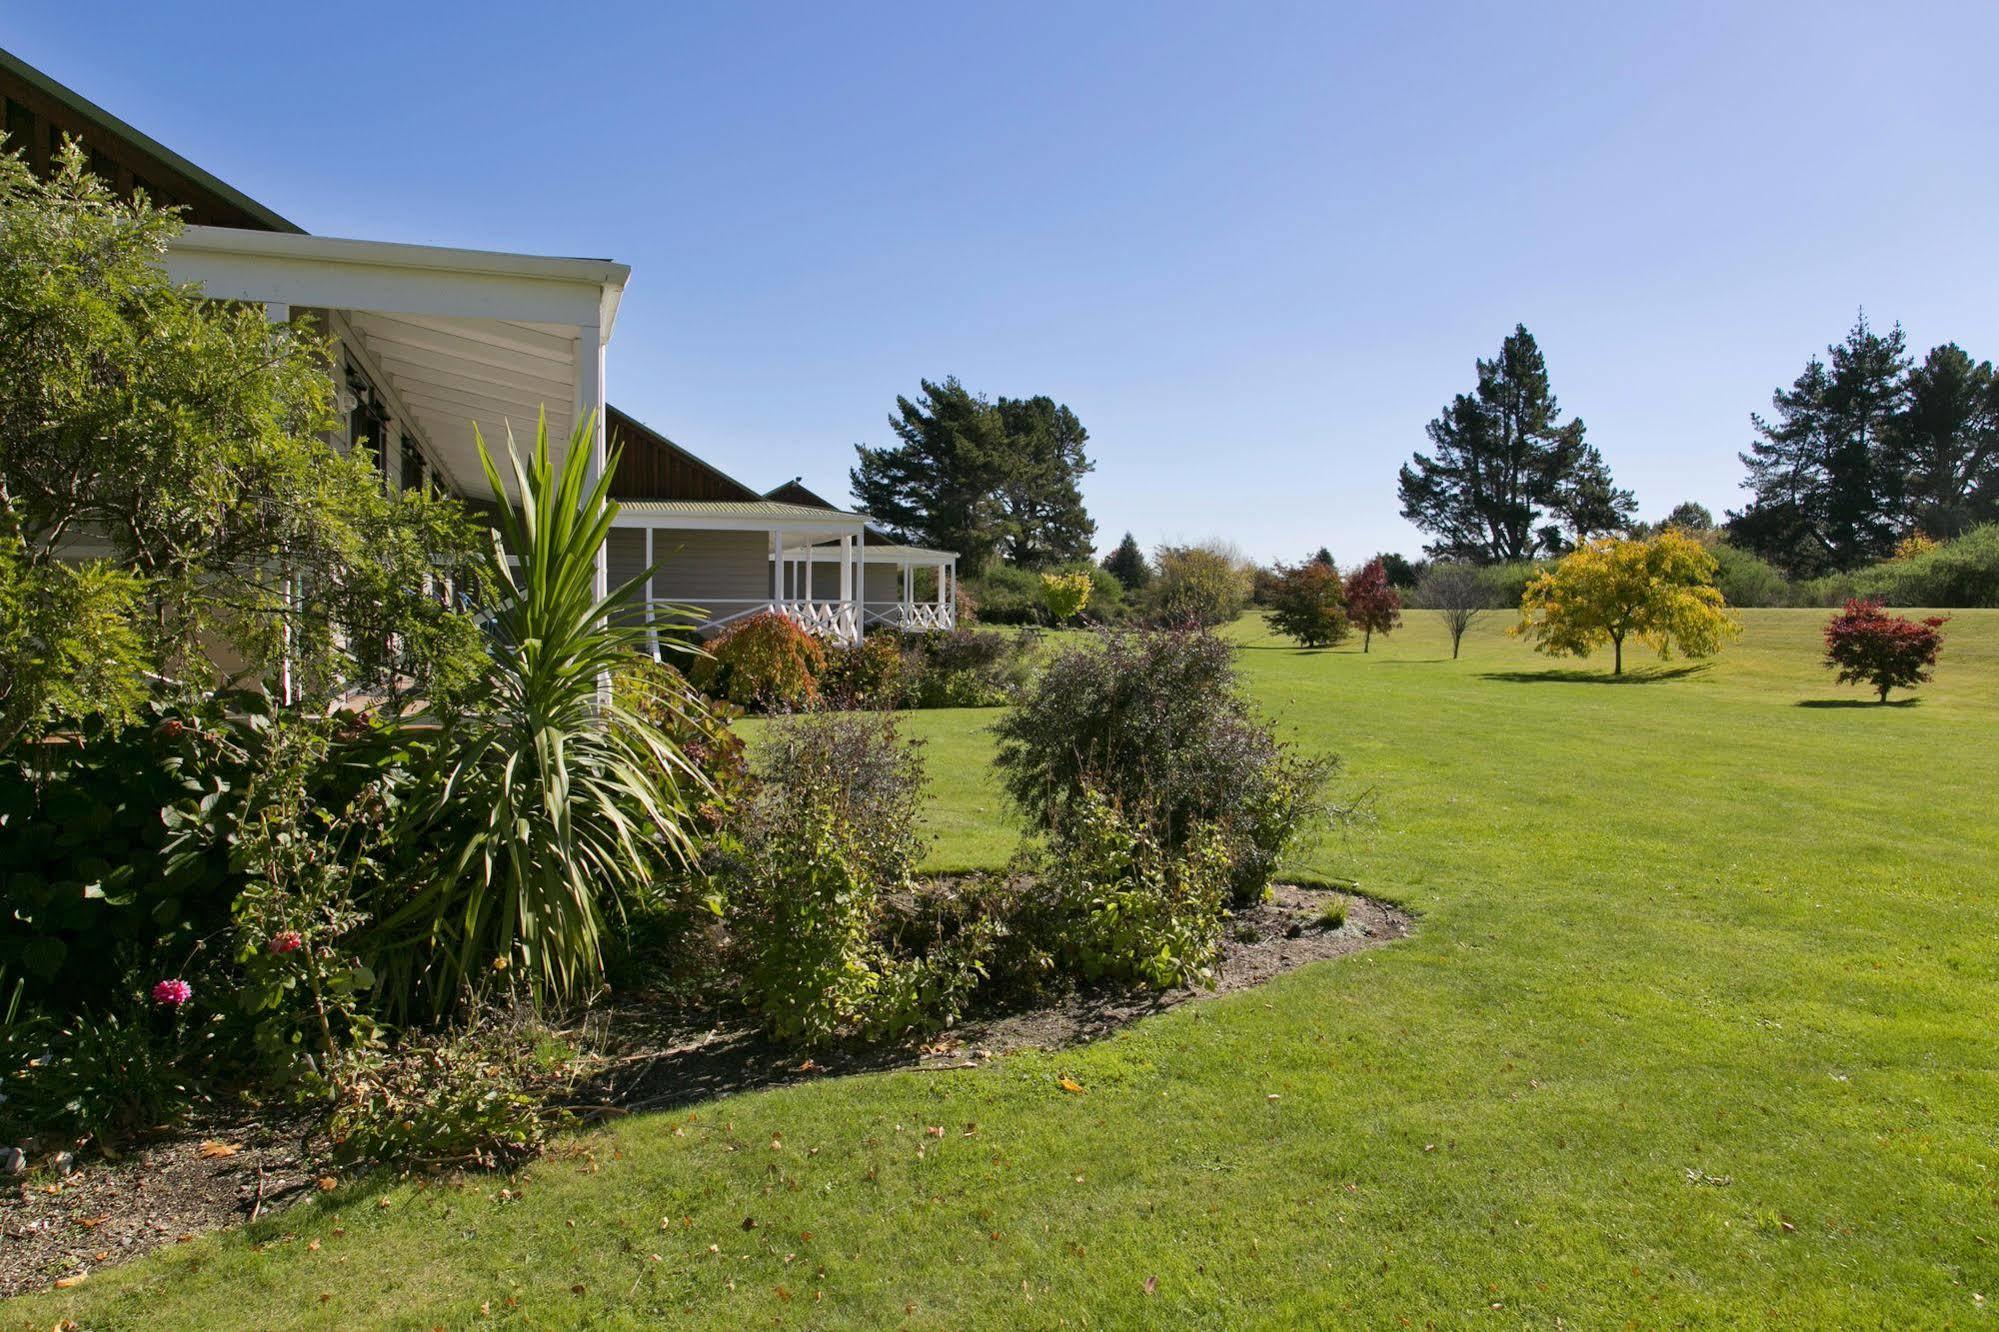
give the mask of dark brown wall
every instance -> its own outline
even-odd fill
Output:
[[[636,420],[611,407],[606,414],[607,444],[621,452],[613,475],[612,496],[621,499],[755,501],[763,497],[711,467]]]
[[[0,107],[8,150],[22,150],[31,169],[45,176],[64,135],[81,141],[96,173],[120,193],[128,196],[137,188],[143,188],[155,203],[185,206],[184,220],[191,224],[263,230],[274,230],[270,223],[247,212],[139,146],[86,119],[0,65]]]

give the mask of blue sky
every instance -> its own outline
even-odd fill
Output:
[[[1129,527],[1146,543],[1221,535],[1260,557],[1294,557],[1325,543],[1344,561],[1421,544],[1397,513],[1394,477],[1431,418],[1518,320],[1539,337],[1559,394],[1652,517],[1684,498],[1734,506],[1749,417],[1863,306],[1879,325],[1901,320],[1917,350],[1953,339],[1980,357],[1999,356],[1999,99],[1991,74],[1999,5],[1038,5],[76,5],[0,7],[2,45],[316,233],[616,258],[635,269],[610,353],[612,400],[742,478],[770,486],[793,475],[842,498],[854,441],[883,442],[894,396],[951,373],[989,395],[1047,393],[1073,406],[1090,430],[1097,467],[1084,489],[1106,547]]]

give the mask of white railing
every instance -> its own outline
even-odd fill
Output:
[[[865,606],[865,622],[870,625],[880,624],[911,631],[941,630],[948,631],[955,627],[954,606],[926,602],[873,602]]]

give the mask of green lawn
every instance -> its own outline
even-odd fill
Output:
[[[192,1243],[0,1311],[0,1324],[44,1328],[65,1313],[92,1327],[467,1325],[586,1326],[1363,1326],[1972,1325],[1999,1302],[1999,838],[1999,612],[1957,614],[1938,681],[1908,707],[1862,707],[1816,663],[1818,611],[1746,612],[1747,632],[1712,668],[1615,685],[1565,672],[1483,625],[1454,663],[1427,614],[1373,652],[1296,653],[1240,625],[1252,688],[1301,742],[1342,753],[1350,782],[1377,792],[1378,826],[1316,847],[1299,868],[1345,875],[1421,914],[1413,940],[1296,972],[1262,989],[1181,1008],[1090,1048],[965,1071],[852,1077],[734,1098],[669,1118],[637,1118],[531,1170],[523,1198],[498,1202],[502,1180],[344,1190],[248,1231]],[[985,768],[987,713],[928,713],[911,719],[930,744],[938,866],[1000,863],[1014,841]]]

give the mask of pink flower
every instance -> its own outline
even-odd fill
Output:
[[[181,979],[167,979],[159,982],[152,988],[151,997],[156,1004],[172,1008],[178,1008],[188,1002],[192,996],[192,989],[189,983]]]
[[[273,936],[267,945],[271,953],[281,955],[294,952],[303,946],[302,936],[296,931],[285,931]]]

